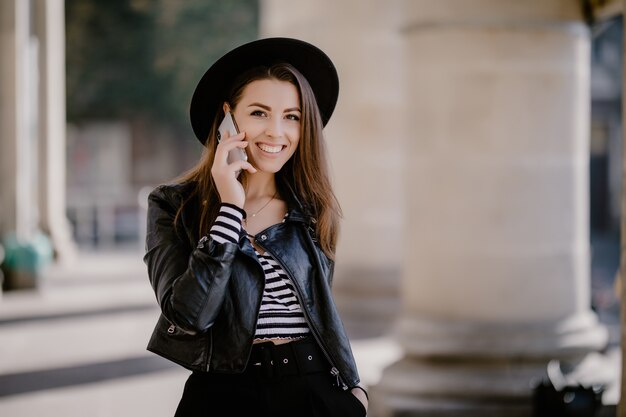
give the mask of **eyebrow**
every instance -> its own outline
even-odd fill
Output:
[[[268,111],[271,111],[271,107],[268,106],[257,102],[251,104],[247,107],[254,107],[254,106],[262,108]],[[300,108],[298,107],[292,107],[294,108],[289,108],[284,110],[284,113],[295,111],[301,112]]]

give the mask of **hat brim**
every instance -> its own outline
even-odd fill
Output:
[[[271,65],[277,63],[288,63],[294,66],[308,81],[314,93],[320,112],[323,125],[327,124],[334,110],[338,96],[339,84],[337,72],[331,60],[325,53],[315,46],[300,40],[289,38],[267,38],[254,41],[240,46],[230,51],[214,63],[205,73],[199,82],[192,97],[190,108],[190,117],[193,130],[199,141],[204,144],[208,137],[211,126],[235,79],[244,72],[256,66]]]

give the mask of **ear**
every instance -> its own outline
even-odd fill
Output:
[[[230,111],[230,107],[228,103],[226,102],[223,103],[223,108],[224,114],[225,114]]]

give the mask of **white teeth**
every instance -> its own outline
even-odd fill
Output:
[[[258,144],[258,147],[264,151],[270,153],[277,153],[281,151],[283,147],[282,145],[276,146],[271,146],[264,144]]]

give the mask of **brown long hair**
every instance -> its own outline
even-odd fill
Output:
[[[334,259],[339,229],[339,220],[342,214],[338,201],[332,189],[328,168],[327,151],[323,134],[323,126],[314,93],[305,77],[291,65],[286,63],[281,63],[266,67],[256,67],[240,75],[232,86],[226,100],[233,110],[238,104],[247,85],[254,81],[268,79],[290,82],[298,89],[302,113],[300,139],[298,146],[294,154],[276,175],[276,181],[279,192],[286,198],[289,192],[303,205],[307,215],[311,216],[315,220],[311,225],[315,230],[315,234],[321,248],[330,259]],[[224,115],[221,104],[212,123],[203,154],[197,165],[174,181],[179,182],[195,182],[196,186],[192,196],[198,195],[197,201],[202,205],[199,226],[199,236],[205,235],[217,216],[219,210],[220,200],[211,172],[217,144],[216,128]],[[180,206],[175,219],[175,224],[184,206],[190,202],[191,197]],[[247,172],[243,171],[240,178],[245,185]]]

